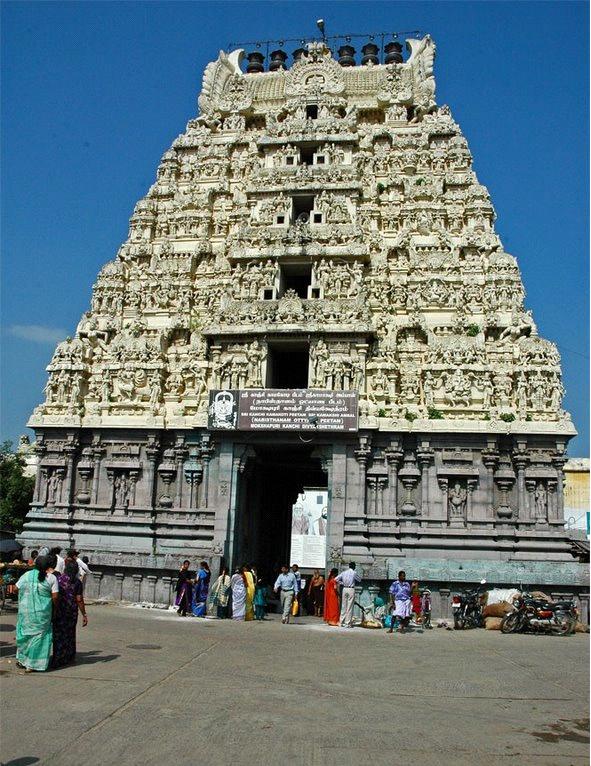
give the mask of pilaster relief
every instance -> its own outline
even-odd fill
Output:
[[[136,486],[142,469],[142,464],[139,459],[140,445],[130,445],[124,444],[120,446],[114,446],[111,451],[111,460],[105,462],[107,476],[112,489],[111,510],[115,513],[126,513],[130,506],[135,505]]]
[[[453,450],[442,450],[440,454],[441,463],[437,468],[437,478],[442,494],[442,506],[445,510],[448,525],[454,527],[465,527],[472,518],[472,509],[473,493],[478,483],[479,477],[476,462],[477,458],[471,450],[458,448]]]
[[[417,467],[415,455],[411,452],[407,451],[404,455],[402,468],[398,471],[398,477],[404,489],[404,493],[401,504],[399,506],[399,514],[402,516],[411,517],[417,515],[418,511],[415,498],[415,491],[420,481],[421,473]]]
[[[392,517],[397,516],[398,500],[398,473],[404,454],[397,440],[392,440],[389,447],[385,451],[385,456],[388,469],[388,514]]]
[[[496,507],[496,514],[499,519],[506,522],[513,519],[515,512],[511,505],[509,496],[516,480],[516,476],[512,466],[511,461],[508,455],[501,455],[496,469],[494,475],[495,484],[498,490],[498,501]]]
[[[362,435],[359,436],[358,447],[354,452],[358,465],[358,501],[359,515],[364,517],[367,511],[366,504],[366,475],[368,462],[371,455],[371,435]]]
[[[192,447],[189,451],[189,458],[184,464],[183,469],[185,480],[189,487],[189,509],[192,510],[198,508],[198,489],[203,479],[204,471],[201,459],[201,454],[198,448]]]

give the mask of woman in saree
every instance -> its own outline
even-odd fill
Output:
[[[337,567],[330,570],[329,576],[325,584],[324,595],[324,621],[333,626],[339,626],[340,622],[340,611],[338,589],[338,583],[336,579],[338,572]]]
[[[254,609],[254,599],[256,588],[256,581],[252,571],[251,572],[251,567],[244,566],[242,569],[244,575],[246,587],[245,621],[253,621],[255,616]]]
[[[186,559],[182,564],[179,573],[176,586],[176,593],[175,604],[179,616],[186,616],[192,602],[192,585],[194,581],[192,574],[189,570],[190,562]]]
[[[212,617],[223,619],[228,617],[228,609],[231,581],[227,567],[225,565],[221,570],[220,574],[210,590],[208,601],[208,615]]]
[[[88,624],[88,620],[84,603],[82,583],[78,576],[79,570],[78,565],[74,559],[68,559],[65,564],[64,573],[58,576],[59,597],[55,611],[53,630],[53,651],[52,666],[56,668],[75,662],[76,648],[76,630],[79,610],[83,615],[83,628]]]
[[[210,569],[206,561],[201,561],[195,580],[195,583],[193,591],[192,610],[193,615],[197,617],[205,617],[206,613],[206,605],[211,575]]]
[[[232,603],[232,619],[237,620],[245,620],[246,609],[247,589],[246,579],[243,572],[243,568],[236,568],[235,572],[231,579]]]
[[[59,591],[57,579],[53,573],[57,560],[55,556],[38,556],[35,561],[35,568],[26,572],[16,583],[18,594],[18,615],[16,629],[16,642],[17,646],[16,659],[17,667],[24,668],[25,672],[44,671],[48,668],[52,651],[53,631],[52,626],[53,606],[57,603]]]

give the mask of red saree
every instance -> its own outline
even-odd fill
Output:
[[[330,577],[326,582],[324,593],[324,621],[328,623],[329,625],[338,626],[340,618],[340,611],[338,593],[338,584],[335,577]]]

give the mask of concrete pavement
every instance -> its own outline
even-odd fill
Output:
[[[13,662],[15,610],[1,617],[2,734],[0,756],[3,765],[90,766],[256,764],[302,766],[395,765],[415,761],[425,766],[451,762],[459,766],[485,763],[548,766],[573,766],[588,762],[589,738],[588,689],[589,637],[509,636],[483,630],[459,632],[437,629],[420,634],[390,635],[383,631],[331,629],[312,618],[300,618],[299,624],[282,626],[276,618],[260,623],[180,619],[174,613],[125,607],[90,606],[88,628],[78,630],[79,663],[55,672],[19,675]]]

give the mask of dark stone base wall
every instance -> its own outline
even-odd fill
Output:
[[[368,580],[387,581],[401,561],[423,583],[479,582],[474,562],[483,562],[499,582],[535,582],[541,587],[588,590],[587,569],[573,560],[564,526],[563,485],[566,439],[560,435],[472,433],[401,433],[367,430],[351,435],[314,435],[313,456],[321,463],[328,487],[327,566],[341,566],[352,558],[366,571]],[[209,561],[216,572],[221,560],[234,564],[236,520],[246,511],[240,504],[240,488],[259,446],[286,445],[302,447],[297,434],[211,433],[206,430],[47,429],[37,431],[39,466],[33,503],[21,539],[28,549],[46,545],[74,546],[88,555],[97,571],[92,583],[93,595],[132,601],[168,602],[172,579],[182,559]],[[444,566],[450,559],[458,563],[453,572]]]

